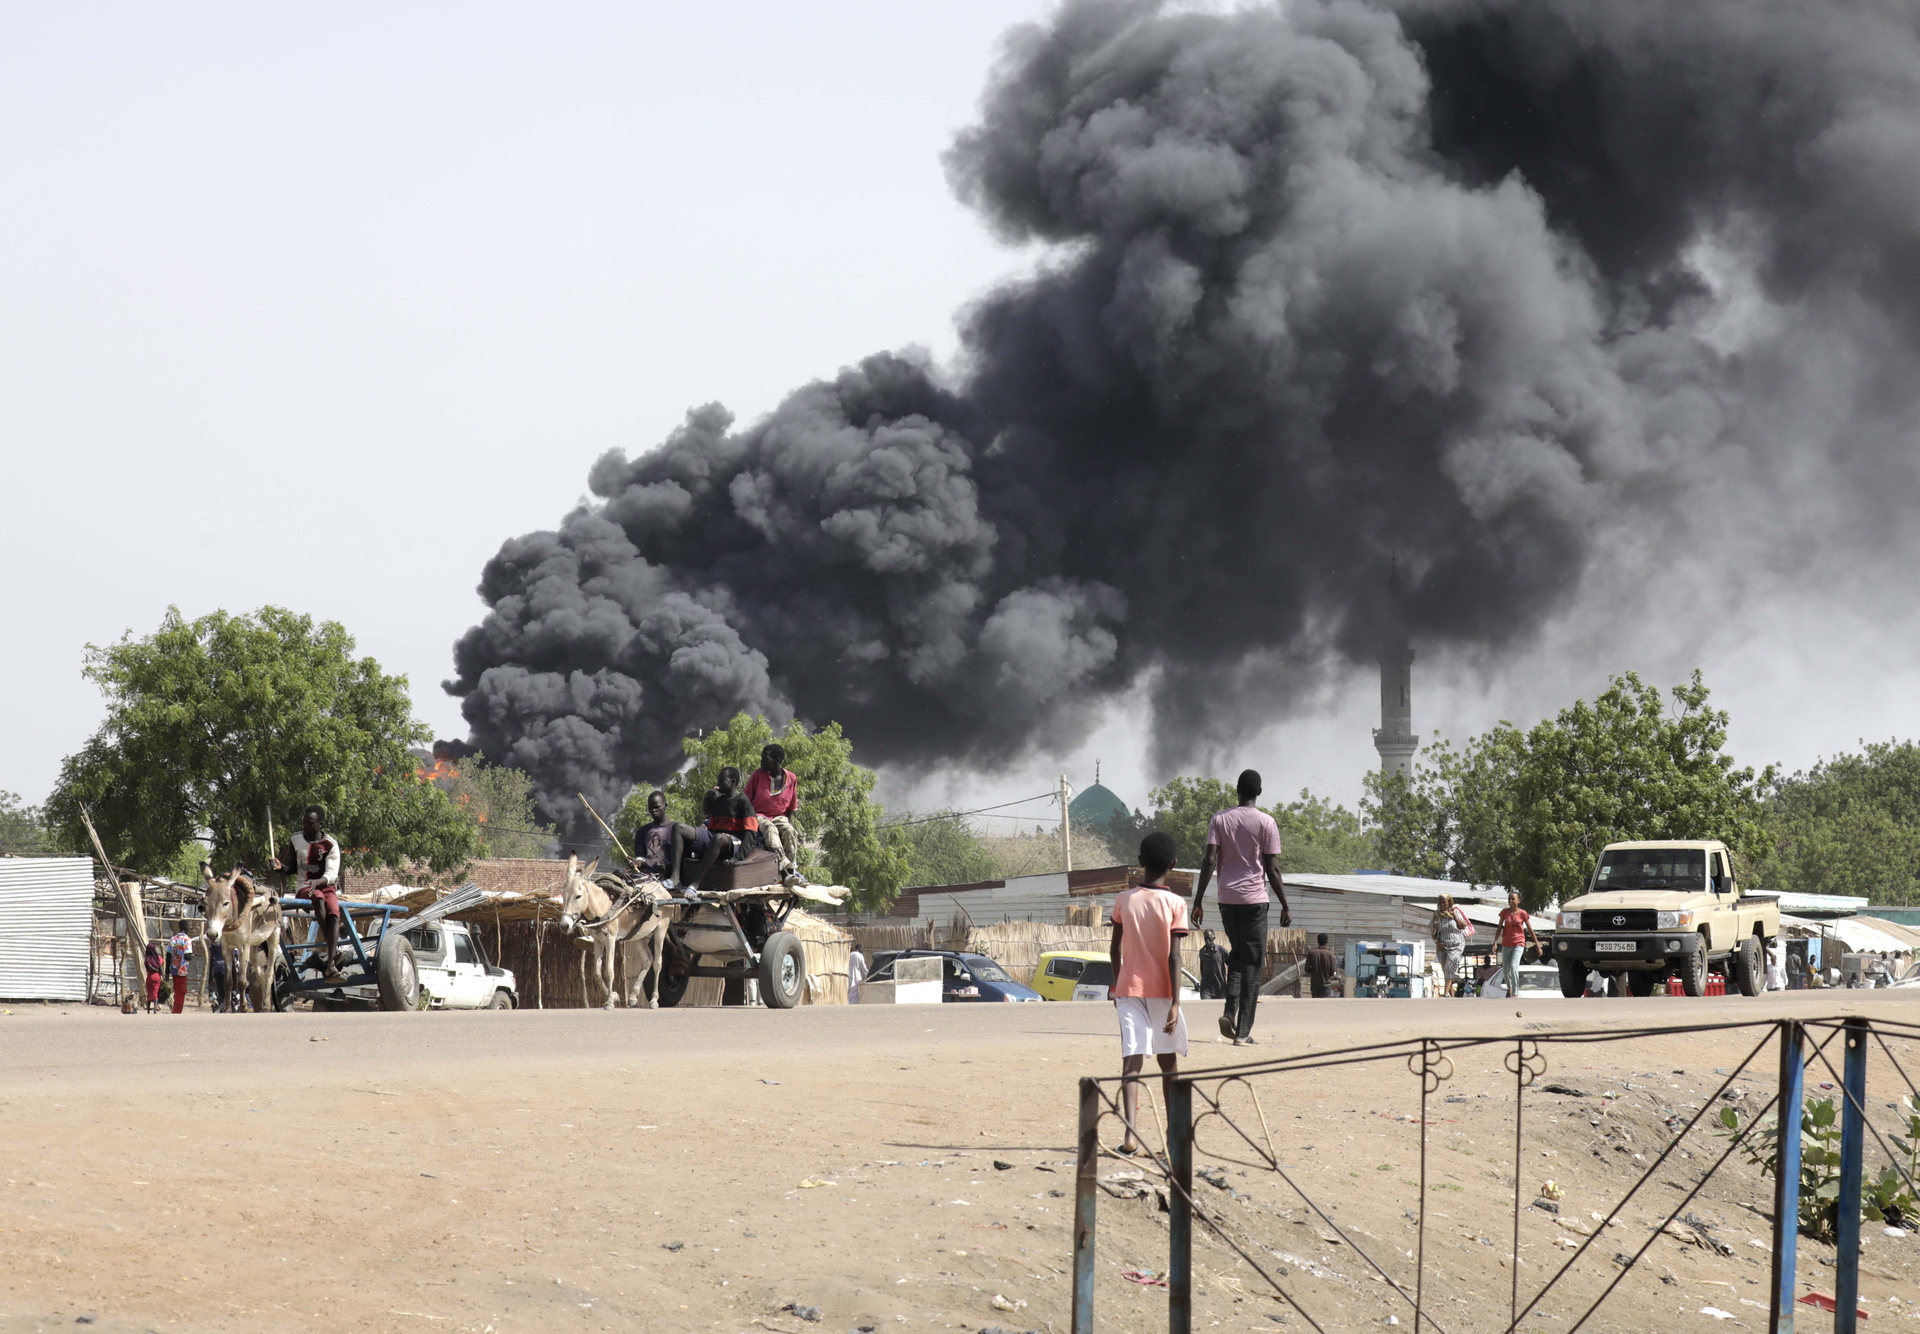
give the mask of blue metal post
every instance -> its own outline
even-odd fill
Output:
[[[1098,1082],[1091,1078],[1081,1078],[1079,1094],[1079,1125],[1073,1241],[1073,1285],[1071,1322],[1072,1334],[1094,1334],[1093,1307],[1095,1267],[1095,1233],[1099,1159],[1098,1134],[1101,1106]]]
[[[1191,1334],[1191,1205],[1193,1153],[1192,1088],[1186,1081],[1173,1080],[1167,1092],[1168,1114],[1167,1130],[1171,1184],[1169,1203],[1169,1334]]]
[[[1864,1018],[1846,1020],[1843,1083],[1845,1101],[1842,1117],[1840,1180],[1836,1233],[1836,1277],[1834,1334],[1856,1334],[1864,1133],[1868,1024]]]
[[[1804,1030],[1799,1022],[1786,1020],[1780,1026],[1776,1176],[1773,1206],[1773,1259],[1770,1334],[1794,1334],[1796,1290],[1798,1217],[1802,1159],[1801,1146],[1804,1082]]]

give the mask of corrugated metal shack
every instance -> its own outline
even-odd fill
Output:
[[[88,995],[94,892],[93,862],[87,858],[7,858],[0,858],[0,999],[82,1001]]]

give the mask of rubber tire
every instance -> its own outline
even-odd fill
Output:
[[[410,941],[397,931],[388,931],[379,944],[376,962],[377,984],[380,1009],[384,1011],[409,1011],[418,1009],[421,993],[418,971]]]
[[[668,1008],[678,1006],[684,998],[692,979],[684,970],[675,968],[677,948],[669,946],[658,971],[656,983],[656,999],[659,1007]],[[694,966],[698,960],[689,960],[686,966]]]
[[[1584,995],[1586,974],[1589,971],[1584,964],[1576,960],[1563,959],[1558,961],[1560,984],[1564,998],[1579,998]]]
[[[273,976],[272,991],[272,1008],[275,1012],[284,1013],[291,1011],[295,999],[287,981],[284,968],[276,968]]]
[[[1700,950],[1685,957],[1686,963],[1679,971],[1685,994],[1690,997],[1703,997],[1709,969],[1706,941],[1702,938]]]
[[[1652,996],[1654,987],[1661,979],[1654,971],[1642,969],[1623,970],[1623,975],[1626,979],[1629,992],[1633,997],[1644,998]]]
[[[761,1001],[769,1008],[789,1009],[799,1005],[804,991],[806,972],[804,949],[797,936],[790,932],[782,931],[771,935],[761,953],[758,973]]]
[[[511,999],[504,990],[496,990],[487,1007],[491,1010],[508,1010],[513,1008]]]
[[[1733,973],[1741,995],[1747,997],[1757,997],[1764,988],[1764,978],[1761,943],[1758,937],[1750,936],[1742,941],[1734,962]]]

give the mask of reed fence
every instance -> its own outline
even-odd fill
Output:
[[[1054,923],[1020,920],[988,924],[858,925],[848,928],[870,963],[877,952],[926,949],[984,954],[999,963],[1016,981],[1029,986],[1041,955],[1052,951],[1079,950],[1105,953],[1109,945],[1110,927],[1097,923]],[[1263,982],[1298,961],[1308,950],[1307,933],[1295,927],[1269,930]],[[1187,936],[1182,948],[1182,966],[1198,976],[1198,954],[1203,941],[1198,932]]]

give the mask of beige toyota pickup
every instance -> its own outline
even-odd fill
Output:
[[[1690,997],[1704,994],[1709,970],[1723,968],[1746,997],[1763,990],[1766,948],[1780,933],[1780,913],[1776,896],[1741,892],[1727,845],[1714,839],[1611,843],[1602,851],[1585,893],[1565,903],[1557,918],[1553,951],[1565,997],[1582,995],[1588,970],[1622,977],[1634,996],[1648,996],[1657,982],[1677,973]]]

